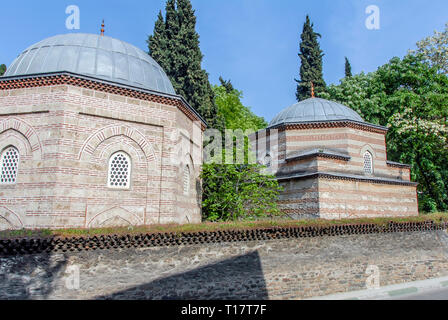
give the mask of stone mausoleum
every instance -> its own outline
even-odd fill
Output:
[[[199,177],[202,154],[202,137],[205,123],[199,115],[182,97],[177,95],[165,72],[148,54],[128,43],[102,35],[86,34],[65,34],[48,38],[31,46],[19,55],[0,79],[0,229],[21,228],[44,228],[97,227],[167,223],[192,223],[201,221],[201,201]]]
[[[207,125],[200,116],[181,96],[177,95],[165,72],[148,54],[128,43],[102,35],[86,34],[66,34],[48,38],[29,47],[16,58],[0,81],[0,229],[39,228],[79,228],[176,223],[195,223],[201,221],[201,184],[199,176],[202,162],[203,133]],[[313,217],[332,219],[356,217],[412,216],[418,214],[416,183],[410,182],[410,166],[387,160],[385,137],[388,128],[364,122],[356,112],[341,104],[317,98],[310,98],[283,110],[271,122],[267,131],[257,132],[256,143],[264,142],[264,151],[256,156],[274,169],[280,183],[284,188],[279,203],[282,210],[296,218]]]
[[[284,189],[280,198],[279,205],[282,211],[296,218],[320,218],[331,219],[350,218],[414,216],[418,215],[418,209],[416,183],[410,181],[410,166],[387,160],[387,152],[385,138],[388,128],[365,122],[355,111],[339,103],[312,97],[282,110],[270,123],[267,131],[257,132],[257,143],[263,142],[264,147],[258,148],[257,159],[268,166],[275,167],[271,169]]]

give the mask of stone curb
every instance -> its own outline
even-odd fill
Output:
[[[398,298],[402,298],[407,296],[439,289],[443,289],[448,288],[448,276],[444,277],[424,280],[386,286],[375,289],[362,290],[317,297],[310,298],[305,300],[381,300]]]

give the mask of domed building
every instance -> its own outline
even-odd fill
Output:
[[[202,157],[202,134],[207,125],[200,116],[182,97],[177,95],[165,72],[149,55],[133,45],[107,36],[90,34],[65,34],[48,38],[29,47],[18,56],[0,79],[0,229],[21,228],[42,228],[97,227],[167,223],[199,222],[201,218],[199,184],[199,169]]]
[[[416,183],[410,181],[410,166],[388,161],[385,136],[388,128],[365,122],[355,111],[339,103],[312,97],[282,110],[270,123],[266,134],[259,132],[257,136],[258,149],[257,158],[269,166],[284,189],[279,200],[279,206],[282,211],[296,218],[322,218],[329,219],[375,217],[417,216],[418,212]]]

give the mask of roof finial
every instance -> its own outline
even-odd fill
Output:
[[[104,19],[102,20],[101,29],[101,36],[104,36],[104,30],[105,32],[104,27],[105,27],[104,23]]]
[[[311,82],[311,98],[314,98],[315,97],[314,84],[315,83]]]

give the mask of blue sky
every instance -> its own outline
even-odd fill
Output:
[[[211,83],[216,84],[220,75],[231,80],[235,87],[244,93],[243,102],[257,114],[271,120],[277,112],[295,102],[295,78],[299,77],[298,45],[305,16],[309,14],[317,32],[323,34],[320,43],[324,53],[324,77],[327,83],[337,83],[344,74],[344,55],[349,58],[354,73],[373,71],[393,57],[405,55],[410,48],[414,48],[417,41],[433,33],[435,29],[441,31],[448,20],[448,1],[442,0],[289,0],[192,0],[197,15],[197,30],[200,34],[201,48],[204,55],[203,66],[209,74]],[[73,32],[99,33],[101,20],[105,18],[107,35],[129,42],[147,51],[146,38],[152,32],[158,11],[165,8],[165,0],[128,1],[97,0],[43,1],[31,1],[15,0],[2,3],[0,62],[9,65],[20,52],[30,45],[52,35]],[[81,29],[72,31],[65,28],[66,15],[65,10],[68,5],[77,5],[80,9]],[[380,10],[380,30],[368,30],[364,24],[368,16],[365,12],[368,5],[376,5]]]

